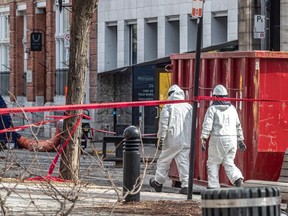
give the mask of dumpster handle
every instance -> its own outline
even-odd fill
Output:
[[[156,117],[154,118],[159,118],[160,108],[159,107],[155,107],[156,111]]]

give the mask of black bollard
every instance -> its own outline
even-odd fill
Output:
[[[125,139],[123,150],[123,195],[126,195],[127,192],[132,192],[132,194],[128,194],[125,199],[125,202],[139,202],[140,200],[140,191],[136,193],[136,192],[139,188],[140,166],[140,156],[139,147],[141,142],[139,130],[134,126],[130,126],[125,129],[123,134]]]

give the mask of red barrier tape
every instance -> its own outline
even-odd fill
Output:
[[[71,182],[71,180],[66,180],[58,177],[48,176],[50,177],[44,176],[35,176],[37,177],[32,177],[25,180],[32,181],[50,181],[65,182]]]
[[[207,96],[198,96],[197,98],[189,100],[161,100],[145,101],[123,102],[100,103],[92,104],[76,104],[72,105],[52,106],[44,106],[32,107],[10,108],[4,108],[0,109],[0,115],[7,114],[25,112],[34,112],[57,111],[79,110],[90,109],[113,108],[135,107],[142,106],[154,106],[163,104],[169,104],[182,103],[186,102],[190,103],[196,100],[198,101],[201,100],[212,100],[217,101],[215,100],[228,101],[236,101],[259,102],[288,102],[288,100],[261,99],[245,98],[222,98]]]
[[[70,180],[65,180],[61,178],[57,177],[51,176],[53,172],[58,161],[59,157],[67,146],[71,138],[75,132],[76,130],[79,126],[82,118],[83,118],[83,114],[80,114],[78,118],[76,123],[72,129],[72,130],[69,137],[65,140],[61,148],[57,153],[57,154],[51,164],[48,171],[47,176],[38,176],[31,178],[26,179],[26,180],[33,181],[56,181],[61,182],[68,181]]]
[[[164,104],[171,104],[188,102],[189,103],[193,101],[202,101],[200,100],[209,101],[236,101],[259,102],[288,102],[288,100],[261,99],[243,98],[223,98],[207,96],[199,96],[192,100],[173,100],[165,101],[161,100],[147,101],[125,102],[106,103],[96,104],[79,104],[73,105],[51,106],[30,107],[12,108],[6,108],[0,109],[0,115],[5,114],[25,112],[33,112],[56,111],[61,111],[59,110],[65,111],[70,110],[89,109],[112,108],[122,108],[126,107],[145,106],[154,106]],[[46,121],[42,121],[38,123],[16,127],[0,130],[0,133],[10,132],[17,131],[33,126],[39,126],[47,123],[54,122],[50,120]],[[63,117],[48,116],[55,119],[64,119]],[[92,119],[91,117],[83,114],[84,119]],[[97,131],[101,132],[115,134],[115,132],[106,132],[99,130]]]
[[[178,103],[191,102],[194,100],[178,100],[166,101],[157,100],[153,101],[148,101],[126,102],[110,103],[96,104],[74,105],[55,106],[49,107],[44,106],[40,107],[13,108],[8,108],[0,109],[0,115],[4,114],[24,112],[39,112],[61,110],[66,110],[64,111],[71,110],[88,109],[111,108],[121,108],[125,107],[146,106],[153,106],[163,104],[171,104]],[[92,118],[83,114],[79,116],[79,117],[71,132],[71,136],[69,137],[67,138],[51,164],[46,177],[41,177],[41,176],[33,178],[29,178],[28,180],[48,180],[46,179],[52,180],[63,181],[63,179],[55,177],[51,177],[51,173],[52,174],[60,156],[68,144],[71,137],[75,132],[80,123],[83,116],[90,119]],[[223,98],[207,96],[199,96],[195,99],[198,101],[202,100],[209,101],[237,101],[260,102],[288,102],[288,100],[281,100],[259,99],[254,99],[240,98],[242,99],[234,98]],[[108,131],[100,130],[95,130],[98,131],[108,133]],[[114,134],[116,132],[109,132]],[[154,134],[147,134],[150,135],[156,135]],[[50,121],[45,121],[48,122]],[[144,136],[146,135],[141,135]]]
[[[42,121],[34,123],[21,126],[16,126],[12,128],[8,128],[0,130],[0,134],[3,133],[11,132],[15,132],[26,129],[27,128],[34,127],[38,127],[48,123],[52,123],[57,122],[60,120],[64,120],[73,116],[62,116],[58,118],[53,119],[55,120],[50,120]]]
[[[56,165],[58,161],[59,156],[60,156],[68,144],[71,138],[80,124],[81,120],[83,116],[84,115],[80,115],[78,118],[76,123],[72,129],[71,133],[70,133],[71,135],[67,138],[66,139],[63,144],[61,148],[58,152],[51,165],[50,166],[49,170],[48,171],[47,177],[50,177],[53,172]]]
[[[96,129],[92,129],[98,132],[106,133],[114,135],[117,133],[115,132],[113,132],[104,130]]]
[[[193,101],[191,100],[168,100],[170,101],[164,100],[166,101],[160,100],[156,100],[152,101],[147,101],[125,102],[104,103],[92,104],[77,104],[73,105],[51,106],[44,106],[32,107],[10,108],[4,108],[0,109],[0,115],[7,114],[25,112],[36,112],[55,111],[59,111],[78,110],[91,109],[112,108],[122,108],[127,107],[148,106],[154,106],[162,104],[171,104],[189,102]]]
[[[267,99],[261,99],[245,98],[223,98],[219,97],[203,96],[199,96],[196,98],[199,102],[200,100],[211,101],[238,101],[255,102],[288,102],[288,100],[283,100]]]
[[[152,136],[157,136],[157,134],[142,134],[141,136],[143,137]]]
[[[61,148],[58,152],[51,164],[48,171],[47,176],[38,176],[31,178],[26,179],[26,180],[35,181],[56,181],[61,182],[68,181],[70,180],[65,180],[61,178],[57,177],[55,177],[51,176],[53,172],[58,161],[59,157],[67,146],[71,138],[80,124],[82,117],[83,119],[83,114],[80,114],[78,118],[76,123],[72,129],[71,134],[64,142]]]

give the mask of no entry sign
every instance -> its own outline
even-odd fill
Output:
[[[195,18],[202,17],[203,13],[203,0],[193,0],[192,3],[192,17],[197,17]]]

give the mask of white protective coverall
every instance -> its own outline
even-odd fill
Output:
[[[237,149],[237,141],[244,140],[243,133],[238,114],[235,108],[230,102],[218,101],[211,106],[207,109],[202,127],[202,131],[201,138],[207,140],[210,135],[208,151],[207,169],[208,177],[208,188],[220,188],[219,179],[219,168],[221,164],[224,166],[225,172],[231,183],[234,184],[235,181],[240,178],[244,179],[242,174],[240,170],[235,166],[234,161]]]
[[[163,106],[160,116],[159,123],[159,127],[157,135],[158,139],[163,141],[162,151],[157,162],[157,167],[156,171],[155,180],[160,184],[164,183],[169,171],[170,164],[174,158],[178,169],[178,170],[182,188],[188,186],[189,162],[191,135],[192,113],[192,106],[188,103],[179,103],[175,104],[167,104]],[[176,85],[174,85],[169,88],[169,93],[173,92],[168,98],[167,100],[184,100],[185,98],[184,92],[181,88]]]

